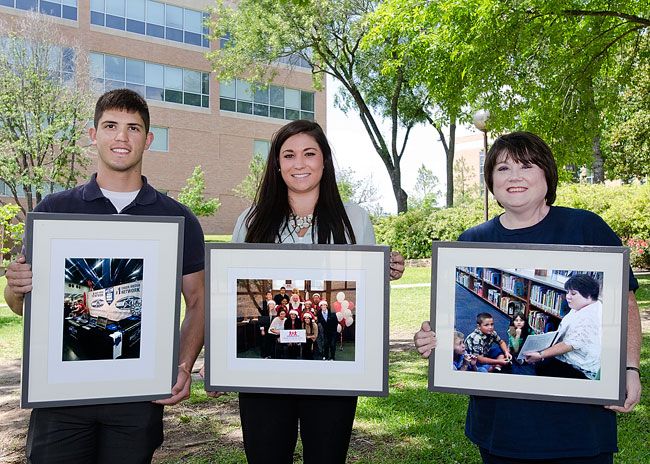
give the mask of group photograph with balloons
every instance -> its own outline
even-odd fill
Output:
[[[270,279],[244,279],[237,279],[237,311],[236,324],[237,358],[244,358],[322,361],[355,361],[357,282],[346,280]]]

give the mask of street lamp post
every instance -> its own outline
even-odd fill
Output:
[[[483,133],[484,145],[484,163],[487,156],[488,145],[487,128],[487,121],[489,118],[490,114],[488,110],[478,110],[474,115],[473,120],[475,127]],[[485,169],[484,171],[484,220],[487,221],[488,219],[488,191],[487,184],[485,180]]]

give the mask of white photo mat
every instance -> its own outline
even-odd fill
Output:
[[[432,274],[431,326],[437,335],[437,347],[432,352],[429,374],[429,391],[435,391],[492,396],[610,405],[622,405],[625,397],[625,359],[627,332],[627,314],[629,251],[623,247],[596,247],[586,246],[507,244],[460,242],[436,242],[433,249]],[[455,312],[456,267],[473,267],[511,269],[548,269],[603,272],[603,288],[600,296],[603,302],[601,369],[600,380],[587,380],[552,377],[458,371],[452,368]]]
[[[386,396],[387,392],[388,344],[388,247],[381,246],[240,244],[207,244],[206,267],[208,274],[206,289],[206,391],[289,392],[308,394]],[[237,283],[238,279],[277,279],[354,281],[356,285],[355,320],[355,361],[342,361],[326,362],[311,360],[258,359],[237,357]]]
[[[26,407],[41,407],[138,401],[169,397],[177,373],[178,341],[177,331],[180,303],[180,248],[182,244],[183,218],[173,217],[82,215],[45,213],[30,213],[28,217],[27,254],[33,273],[33,289],[26,298],[21,406]],[[80,258],[143,258],[143,282],[140,356],[135,359],[119,359],[62,361],[63,331],[63,314],[65,259]]]

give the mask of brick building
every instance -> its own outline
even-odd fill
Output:
[[[175,0],[168,2],[145,0],[0,0],[0,18],[10,19],[26,15],[25,10],[33,9],[52,18],[61,31],[83,45],[84,51],[89,53],[91,84],[98,94],[113,88],[130,87],[145,96],[150,108],[154,144],[144,157],[143,173],[155,187],[176,198],[197,165],[201,165],[205,173],[207,198],[218,197],[222,205],[213,218],[200,218],[206,233],[230,233],[238,216],[247,204],[231,192],[248,173],[248,165],[255,151],[266,154],[272,134],[290,119],[316,119],[324,127],[326,119],[326,92],[312,90],[310,70],[302,63],[288,64],[278,63],[279,75],[268,89],[251,94],[248,83],[238,80],[227,83],[218,83],[210,73],[210,66],[204,55],[206,51],[220,45],[208,42],[202,23],[205,8],[213,0]]]

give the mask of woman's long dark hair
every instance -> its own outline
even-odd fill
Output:
[[[272,243],[281,241],[282,230],[287,227],[291,211],[288,198],[288,189],[281,175],[279,159],[281,147],[289,137],[304,133],[314,138],[322,151],[324,168],[319,188],[319,196],[313,212],[312,241],[314,237],[314,229],[318,230],[317,243],[355,244],[356,240],[337,187],[331,149],[322,128],[316,122],[304,120],[296,120],[285,125],[274,134],[271,145],[262,181],[256,193],[255,201],[246,217],[247,234],[244,242],[257,243]]]

